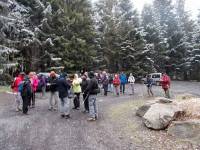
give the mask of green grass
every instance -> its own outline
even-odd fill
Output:
[[[7,91],[11,92],[10,86],[0,86],[0,93],[7,92]]]

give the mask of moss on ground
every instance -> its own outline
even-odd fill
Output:
[[[8,92],[6,91],[11,92],[11,90],[9,86],[0,86],[0,93],[6,92]]]

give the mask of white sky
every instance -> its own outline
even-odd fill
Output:
[[[186,4],[185,4],[187,12],[188,11],[190,11],[192,16],[195,17],[196,17],[198,13],[198,9],[200,9],[200,0],[186,0]],[[132,0],[135,8],[138,9],[139,12],[141,12],[145,3],[149,3],[150,4],[154,1],[152,0]],[[173,0],[175,1],[177,0]]]
[[[200,10],[200,0],[186,0],[186,4],[185,7],[186,5],[186,10],[191,12],[192,17],[195,18],[196,18],[196,17],[198,13],[199,8]],[[150,4],[154,1],[152,0],[132,0],[135,8],[138,9],[139,12],[141,12],[145,3],[149,3]],[[93,1],[99,1],[97,0],[90,0]],[[173,0],[175,1],[177,0]]]

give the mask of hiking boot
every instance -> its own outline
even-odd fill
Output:
[[[70,115],[65,115],[65,119],[70,119],[71,118]]]
[[[66,116],[63,114],[61,114],[61,118],[64,118]]]
[[[52,108],[47,109],[50,111],[51,111],[54,109]]]
[[[87,121],[96,121],[96,119],[91,117],[92,118],[88,118]]]

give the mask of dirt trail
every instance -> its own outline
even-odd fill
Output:
[[[48,99],[36,99],[36,109],[31,109],[28,116],[25,116],[20,113],[16,113],[13,108],[13,97],[12,95],[0,93],[0,150],[133,150],[137,149],[141,150],[146,149],[156,149],[156,141],[158,136],[167,141],[165,143],[166,149],[170,148],[174,141],[164,133],[152,132],[143,127],[142,123],[138,121],[134,114],[136,106],[142,102],[141,99],[146,98],[146,88],[142,85],[136,85],[136,96],[131,96],[127,94],[118,98],[112,95],[105,97],[102,96],[98,97],[99,111],[99,120],[96,122],[87,122],[87,115],[82,113],[81,110],[77,111],[72,110],[71,114],[72,118],[68,120],[61,119],[58,112],[52,112],[48,111]],[[136,132],[126,129],[132,126],[129,124],[137,124],[138,135],[140,139],[144,139],[142,143],[138,144]],[[191,84],[188,88],[182,83],[175,86],[184,88],[182,89],[178,89],[178,93],[190,90]],[[155,87],[154,91],[158,96],[162,95],[160,87]],[[179,149],[185,148],[179,145]],[[186,145],[187,149],[192,147],[187,145]],[[115,113],[114,119],[111,114]],[[158,146],[163,144],[157,142]],[[175,89],[172,94],[176,93]],[[196,90],[197,85],[195,87]]]

